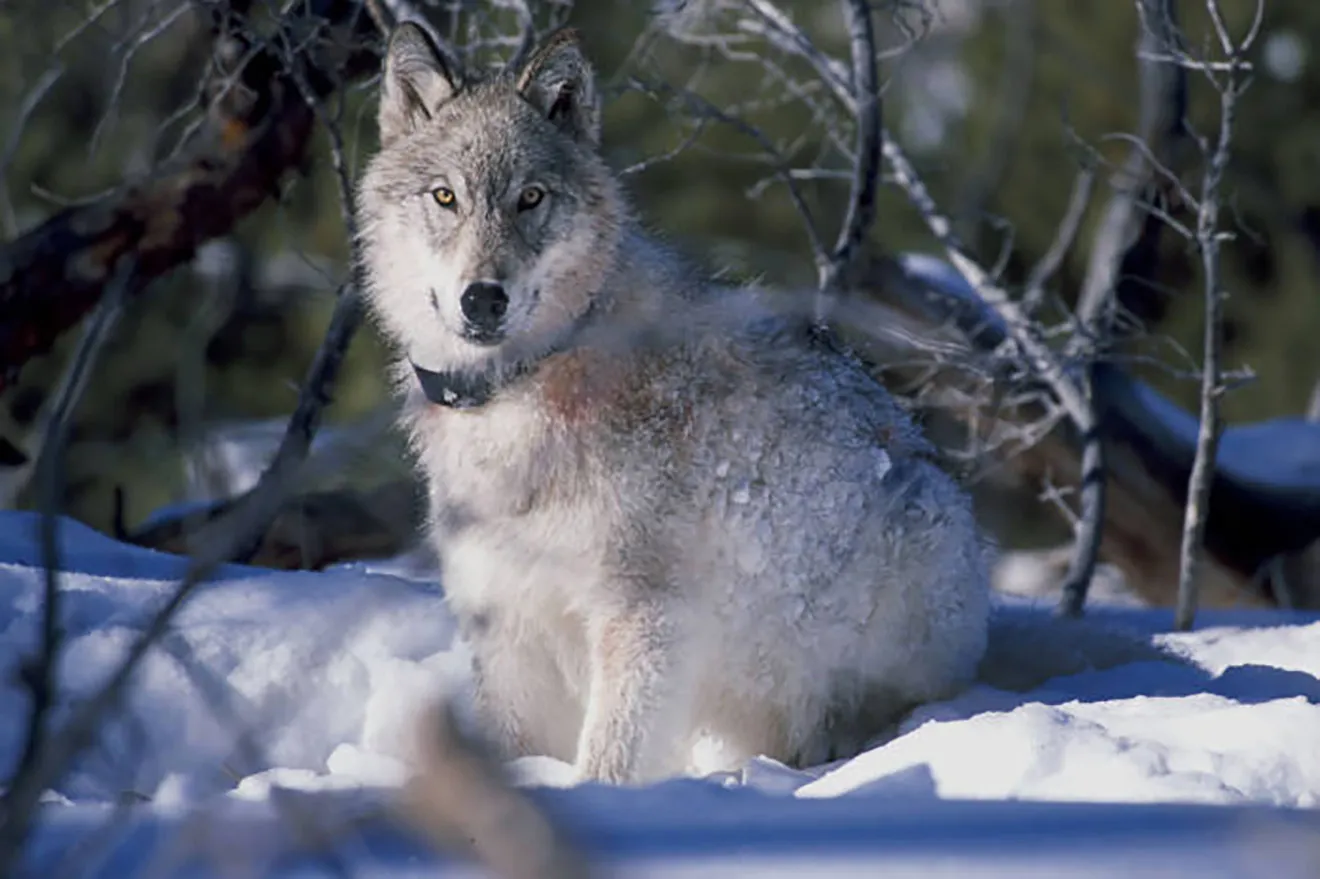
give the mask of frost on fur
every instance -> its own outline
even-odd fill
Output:
[[[891,397],[859,364],[812,339],[805,316],[780,309],[763,290],[728,290],[701,276],[642,231],[597,150],[598,110],[594,76],[571,35],[556,34],[518,71],[479,76],[454,71],[445,48],[414,38],[393,40],[386,70],[423,72],[416,95],[386,84],[383,102],[404,95],[426,109],[371,159],[359,192],[370,303],[400,353],[397,375],[413,449],[431,487],[430,535],[441,560],[444,587],[475,655],[477,706],[487,732],[508,755],[543,754],[574,762],[582,778],[632,783],[689,769],[698,737],[714,736],[730,766],[758,754],[806,764],[856,750],[915,704],[949,695],[970,681],[986,646],[988,557],[965,493],[930,460],[928,444]],[[465,409],[448,398],[427,399],[415,374],[490,392]],[[500,304],[473,316],[474,291]]]

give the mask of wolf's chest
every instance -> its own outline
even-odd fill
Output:
[[[570,439],[549,431],[533,416],[510,407],[473,417],[448,417],[416,423],[416,447],[428,480],[432,514],[432,540],[443,563],[445,590],[455,602],[476,611],[493,604],[514,607],[564,603],[566,596],[559,594],[595,577],[611,526],[598,511],[608,509],[588,468],[584,466],[582,452]]]
[[[522,516],[489,520],[447,533],[437,531],[434,537],[441,563],[443,588],[460,613],[477,613],[536,618],[569,614],[579,598],[585,598],[600,579],[603,539],[590,523],[568,511],[537,511]]]
[[[524,513],[559,480],[569,477],[556,462],[557,447],[563,444],[547,433],[535,414],[524,407],[496,404],[477,411],[458,411],[432,406],[414,418],[411,427],[420,465],[427,476],[433,505],[449,505],[461,508],[463,519],[485,519]]]

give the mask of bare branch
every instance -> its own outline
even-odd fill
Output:
[[[1150,230],[1158,243],[1160,223],[1142,224],[1137,201],[1152,177],[1146,144],[1164,131],[1181,131],[1187,85],[1179,70],[1169,71],[1148,61],[1141,61],[1141,149],[1132,148],[1122,172],[1111,182],[1114,190],[1101,226],[1092,244],[1091,257],[1078,306],[1080,330],[1071,340],[1070,353],[1089,356],[1083,379],[1090,388],[1094,353],[1107,347],[1117,306],[1114,295],[1120,270],[1138,245],[1143,229]],[[1061,612],[1068,616],[1081,615],[1098,557],[1106,503],[1105,452],[1093,395],[1087,394],[1095,425],[1083,435],[1081,503],[1082,513],[1075,535],[1074,552],[1062,589]],[[1136,0],[1142,25],[1138,59],[1147,51],[1158,51],[1171,43],[1170,31],[1175,25],[1172,0]],[[1161,138],[1167,146],[1172,136]]]
[[[853,333],[847,341],[867,362],[889,364],[916,357],[956,367],[898,375],[917,404],[939,406],[979,437],[983,428],[991,438],[986,451],[996,453],[996,469],[1026,483],[1063,480],[1081,482],[1079,435],[1066,424],[1054,431],[1063,414],[1032,377],[1015,374],[1016,360],[1002,320],[941,262],[903,259],[896,271],[889,259],[869,254],[868,265],[853,279],[840,331]],[[1195,454],[1195,418],[1148,385],[1128,375],[1113,361],[1095,362],[1092,380],[1094,397],[1103,407],[1107,461],[1104,539],[1107,559],[1120,566],[1129,585],[1150,603],[1174,605],[1179,571],[1179,544],[1186,492]],[[1206,548],[1201,590],[1214,605],[1274,603],[1274,597],[1253,585],[1253,576],[1274,555],[1292,556],[1314,543],[1320,528],[1320,506],[1314,498],[1279,486],[1255,482],[1240,470],[1214,474],[1215,503],[1207,509]],[[993,380],[994,398],[960,393],[966,379]],[[971,344],[971,352],[957,345],[958,338]]]
[[[201,585],[238,552],[266,530],[300,474],[285,471],[279,477],[261,481],[255,490],[230,506],[190,559],[184,575],[173,591],[143,623],[136,639],[128,647],[123,658],[97,690],[71,708],[67,721],[47,738],[30,770],[5,791],[4,821],[0,823],[0,875],[9,876],[15,859],[19,856],[42,794],[63,776],[77,756],[93,744],[104,722],[122,703],[130,683],[148,653],[169,631],[176,616]],[[325,454],[319,464],[326,469],[340,468],[345,450],[336,450],[336,454]]]
[[[329,326],[310,367],[295,408],[276,453],[262,474],[255,492],[263,482],[287,483],[289,474],[296,470],[306,458],[319,425],[324,407],[330,402],[339,371],[348,347],[362,320],[363,310],[360,294],[355,284],[346,284],[339,290]],[[265,532],[261,531],[230,560],[249,562],[260,548]]]
[[[361,323],[364,313],[358,284],[354,282],[340,286],[329,326],[314,358],[279,447],[262,475],[254,492],[265,482],[286,483],[290,474],[306,459],[326,405],[330,402],[339,371],[348,348]],[[328,118],[320,104],[317,95],[295,65],[290,65],[292,76],[306,105],[322,124],[328,139],[346,237],[351,249],[357,246],[359,231],[354,208],[353,187],[345,157],[343,139],[337,120]],[[262,533],[238,553],[234,560],[248,561],[259,551],[262,541]],[[355,267],[359,262],[353,257],[350,261]]]
[[[151,27],[145,27],[146,19],[150,19],[155,11],[154,5],[149,7],[144,19],[144,27],[134,35],[128,43],[121,56],[106,108],[94,128],[88,144],[88,156],[95,155],[99,148],[104,135],[116,118],[132,61],[140,50],[170,28],[192,8],[190,3],[183,2],[170,11],[164,18]]]
[[[8,874],[4,869],[5,853],[17,848],[31,820],[33,803],[25,803],[21,794],[39,780],[48,754],[47,720],[55,702],[57,682],[55,678],[61,646],[60,620],[59,497],[61,492],[62,460],[72,416],[86,387],[92,369],[120,316],[133,271],[132,261],[126,257],[119,262],[106,295],[102,298],[76,349],[46,429],[35,471],[41,497],[42,511],[39,533],[44,573],[44,587],[40,653],[23,665],[23,677],[33,698],[22,752],[3,795],[3,820],[0,824],[0,874]],[[44,783],[35,791],[38,796],[45,787]]]
[[[462,848],[491,870],[492,875],[513,879],[586,879],[596,873],[531,800],[507,783],[500,766],[486,750],[484,744],[467,736],[455,718],[451,705],[441,703],[428,712],[420,729],[420,751],[423,761],[422,771],[405,788],[404,816],[438,849]]]
[[[1219,134],[1203,175],[1198,206],[1195,242],[1201,256],[1205,309],[1199,423],[1194,462],[1189,482],[1180,556],[1180,571],[1175,628],[1188,631],[1194,623],[1197,602],[1198,572],[1204,539],[1211,488],[1222,425],[1218,402],[1225,390],[1221,380],[1223,302],[1225,298],[1220,267],[1220,248],[1226,237],[1219,224],[1221,189],[1230,157],[1237,102],[1244,87],[1237,78],[1244,65],[1243,55],[1258,30],[1264,0],[1257,1],[1256,19],[1244,41],[1236,47],[1224,26],[1217,2],[1205,0],[1226,58],[1226,74],[1217,81],[1204,62],[1184,60],[1186,67],[1205,70],[1219,91]]]
[[[905,192],[945,251],[950,261],[976,293],[1002,320],[1006,331],[1035,375],[1045,384],[1060,403],[1084,443],[1083,500],[1082,528],[1078,530],[1077,552],[1065,584],[1061,612],[1076,616],[1082,610],[1087,582],[1093,572],[1103,520],[1104,498],[1103,453],[1099,438],[1099,424],[1087,389],[1078,383],[1039,335],[1036,327],[1020,305],[1012,300],[1004,290],[993,283],[985,269],[969,256],[954,234],[950,220],[939,210],[898,143],[887,136],[883,147],[898,184]]]
[[[94,312],[75,351],[44,432],[37,461],[34,468],[41,502],[39,534],[44,579],[40,653],[23,664],[22,676],[32,696],[25,743],[7,787],[15,787],[27,773],[31,773],[40,757],[48,716],[54,704],[57,684],[55,677],[61,645],[60,620],[59,498],[62,494],[63,454],[67,441],[72,415],[83,395],[92,369],[118,321],[131,274],[131,261],[125,259],[117,268],[111,287]]]
[[[18,222],[9,194],[7,179],[9,169],[17,152],[26,123],[42,100],[58,81],[64,72],[63,66],[58,64],[45,71],[25,96],[11,125],[10,134],[3,151],[0,155],[0,206],[6,237],[11,239],[19,234]]]
[[[853,173],[848,208],[832,255],[827,265],[819,267],[819,289],[815,306],[815,323],[818,330],[825,326],[827,303],[826,298],[837,285],[840,275],[853,260],[856,252],[867,236],[875,220],[877,191],[880,172],[882,129],[882,110],[877,73],[874,31],[869,2],[865,0],[843,0],[852,60],[852,86],[853,102],[856,112],[855,153],[853,157]]]
[[[1071,249],[1086,212],[1094,186],[1095,171],[1087,166],[1075,178],[1067,207],[1058,227],[1055,236],[1046,252],[1033,268],[1028,278],[1023,296],[1024,307],[1029,311],[1034,311],[1040,307],[1045,297],[1045,286],[1057,272],[1067,254]]]
[[[1076,617],[1082,614],[1090,584],[1093,579],[1102,537],[1106,503],[1106,463],[1100,420],[1095,410],[1090,370],[1085,377],[1092,411],[1092,427],[1081,435],[1082,448],[1080,501],[1081,513],[1075,527],[1073,551],[1061,589],[1062,594],[1059,610],[1065,616]]]
[[[1182,137],[1188,90],[1185,73],[1180,67],[1150,60],[1151,55],[1168,51],[1175,43],[1173,35],[1177,28],[1174,0],[1135,0],[1142,28],[1137,52],[1141,80],[1139,133],[1130,140],[1129,157],[1109,181],[1113,191],[1093,242],[1087,272],[1078,301],[1077,315],[1089,332],[1107,331],[1113,322],[1114,295],[1126,255],[1136,246],[1143,227],[1141,209],[1156,173],[1176,180],[1176,174],[1168,171],[1177,141]],[[1149,228],[1157,236],[1163,224],[1155,223]]]
[[[517,47],[507,63],[507,67],[511,70],[519,70],[530,56],[537,37],[534,16],[528,0],[512,0],[519,20],[520,30]]]
[[[1069,354],[1088,361],[1081,380],[1090,388],[1093,374],[1090,364],[1097,353],[1107,348],[1118,304],[1115,297],[1121,270],[1132,270],[1138,254],[1157,252],[1161,222],[1143,221],[1139,208],[1157,168],[1172,178],[1154,152],[1168,157],[1182,128],[1186,99],[1186,84],[1183,72],[1141,59],[1150,52],[1158,52],[1173,44],[1172,30],[1176,27],[1172,0],[1136,0],[1142,27],[1137,53],[1141,69],[1141,135],[1131,149],[1124,167],[1110,181],[1114,190],[1091,249],[1091,257],[1078,305],[1079,331],[1070,339]],[[1061,613],[1075,617],[1083,611],[1088,587],[1094,573],[1105,515],[1106,461],[1094,396],[1088,392],[1087,399],[1092,411],[1093,429],[1083,432],[1081,504],[1082,512],[1075,536],[1074,553],[1063,587]],[[1152,264],[1145,274],[1153,273]]]
[[[333,77],[307,63],[304,52],[318,47],[318,37],[293,40],[287,30],[272,45],[282,44],[288,51],[284,59],[267,49],[242,66],[247,98],[258,88],[270,103],[258,112],[232,89],[212,106],[216,126],[211,143],[160,191],[145,187],[153,199],[132,191],[123,203],[67,212],[37,231],[35,240],[20,241],[19,255],[71,260],[68,233],[83,250],[96,247],[95,258],[118,266],[146,264],[145,277],[136,271],[114,280],[103,293],[96,285],[106,277],[101,264],[84,271],[85,296],[116,312],[125,295],[191,252],[217,224],[213,216],[196,217],[188,196],[197,186],[210,187],[227,182],[236,169],[271,186],[301,153],[310,117],[321,114],[317,102],[376,57],[362,48],[337,49],[328,64]],[[201,548],[178,587],[150,620],[101,688],[77,707],[57,734],[44,734],[44,720],[53,697],[51,675],[58,642],[58,564],[53,515],[47,511],[43,533],[47,579],[43,651],[49,662],[33,689],[34,705],[30,750],[4,797],[4,822],[0,826],[0,874],[8,874],[32,823],[40,796],[94,740],[105,716],[120,703],[138,666],[189,596],[217,567],[260,538],[279,509],[307,448],[345,349],[361,314],[356,293],[344,292],[276,461],[251,493],[242,498],[213,528],[214,542]],[[241,176],[239,208],[204,191],[203,205],[220,208],[220,222],[230,222],[268,196]],[[23,288],[24,265],[4,265],[0,304],[10,305],[43,292],[39,285]],[[350,237],[355,239],[348,178],[337,127],[329,126]],[[323,20],[321,11],[344,15],[351,27],[367,19],[355,5],[347,9],[313,8],[312,32]],[[80,389],[85,372],[74,370],[69,386]],[[104,324],[99,319],[90,326],[88,338],[98,338]],[[58,408],[52,424],[58,429],[68,418]],[[61,443],[55,442],[44,453],[54,456]],[[0,323],[0,336],[17,329]],[[289,18],[286,27],[309,23]],[[49,462],[40,471],[50,473],[56,465]],[[274,164],[274,176],[263,164]]]
[[[1084,396],[1055,355],[1040,338],[1033,323],[1003,289],[993,283],[987,271],[968,255],[953,232],[950,220],[938,208],[906,155],[896,141],[886,132],[883,153],[890,163],[895,181],[904,191],[946,253],[949,260],[979,296],[1003,320],[1007,332],[1035,373],[1048,385],[1078,429],[1084,434],[1092,428],[1093,419]]]
[[[819,50],[799,27],[795,25],[785,12],[768,0],[746,0],[747,5],[760,16],[776,31],[787,40],[787,44],[813,66],[821,80],[853,117],[859,119],[858,107],[847,68],[842,64]]]
[[[25,361],[47,350],[55,338],[81,318],[101,296],[118,258],[131,254],[135,261],[134,284],[139,288],[191,258],[200,244],[227,231],[276,192],[281,179],[302,160],[314,118],[297,93],[283,59],[264,48],[245,57],[239,73],[243,89],[228,89],[211,105],[204,137],[196,150],[160,175],[88,205],[67,209],[0,250],[0,390],[9,385]],[[379,60],[370,38],[346,42],[322,35],[315,24],[327,22],[366,30],[371,24],[359,5],[343,0],[311,0],[294,6],[283,26],[291,33],[314,33],[295,61],[319,97],[378,67]]]
[[[729,127],[757,143],[774,167],[774,177],[784,183],[794,207],[803,221],[804,230],[817,265],[826,265],[828,257],[811,210],[798,182],[774,143],[760,130],[746,121],[721,109],[700,95],[689,90],[674,88],[661,83],[646,83],[631,77],[626,84],[628,88],[657,99],[666,97],[676,104],[686,116],[700,120],[713,120]]]

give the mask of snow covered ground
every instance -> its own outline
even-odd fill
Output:
[[[1139,661],[1063,676],[1022,694],[983,686],[913,713],[893,738],[844,763],[800,772],[760,759],[735,777],[676,780],[644,789],[562,788],[566,767],[544,758],[521,761],[511,770],[590,851],[643,875],[877,875],[1079,875],[1320,876],[1320,615],[1255,611],[1202,613],[1197,632],[1169,635],[1169,612],[1113,605],[1093,609],[1092,619],[1164,647],[1189,661]],[[170,638],[145,662],[124,713],[105,727],[100,743],[51,794],[31,859],[34,875],[55,875],[56,864],[81,863],[83,876],[177,875],[168,859],[189,851],[211,866],[236,858],[268,867],[299,846],[279,797],[295,796],[315,814],[342,816],[384,801],[409,772],[412,719],[439,691],[463,692],[467,661],[436,585],[397,563],[341,567],[324,573],[276,573],[231,565],[185,607]],[[182,569],[182,559],[122,545],[68,521],[62,528],[65,652],[59,678],[66,697],[85,694],[103,679]],[[34,649],[42,588],[33,515],[0,512],[0,766],[6,771],[20,746],[28,703],[13,674],[19,658]],[[382,825],[335,837],[355,875],[434,876],[435,864],[414,839]],[[1019,626],[1050,626],[1049,608],[1004,597],[996,613]],[[320,875],[309,856],[283,860],[280,875]],[[127,795],[143,802],[124,812],[112,807]],[[241,733],[254,730],[257,747],[241,747]]]

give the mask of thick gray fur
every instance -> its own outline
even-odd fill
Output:
[[[573,762],[582,778],[631,783],[688,770],[729,769],[756,753],[805,764],[856,749],[916,703],[948,696],[970,682],[986,646],[989,559],[966,494],[928,458],[929,445],[888,393],[853,360],[807,342],[803,316],[779,307],[767,291],[723,288],[691,269],[644,232],[600,153],[600,106],[592,71],[570,31],[553,35],[521,70],[474,76],[408,24],[391,41],[381,94],[381,147],[360,183],[361,249],[372,312],[400,352],[397,377],[412,446],[430,484],[432,538],[442,560],[444,588],[476,657],[477,704],[486,730],[508,755],[545,754]],[[521,362],[537,365],[484,407],[458,411],[428,404],[416,388],[407,357],[431,370],[502,369]],[[469,282],[500,282],[510,298],[505,341],[482,347],[463,338],[459,298]],[[721,758],[699,766],[691,746],[705,735],[721,742]],[[517,207],[528,186],[546,193],[533,209]],[[454,204],[442,208],[432,194],[441,186],[454,193]]]

